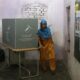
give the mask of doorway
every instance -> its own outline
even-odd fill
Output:
[[[69,67],[67,66],[68,62],[68,58],[70,51],[70,6],[69,6],[65,8],[65,26],[64,31],[65,35],[64,36],[65,40],[64,47],[65,47],[64,54],[64,60],[65,66]]]
[[[67,13],[67,49],[66,49],[69,54],[70,52],[70,7],[69,5],[66,9]]]

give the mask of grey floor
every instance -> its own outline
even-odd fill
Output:
[[[63,61],[59,61],[61,62],[57,62],[57,69],[55,74],[52,74],[50,70],[48,68],[47,72],[43,72],[41,69],[40,67],[40,76],[34,78],[28,79],[24,79],[27,80],[71,80],[69,75],[68,72],[67,68],[65,67]],[[18,77],[18,66],[16,65],[10,65],[12,66],[8,67],[9,66],[3,67],[4,63],[0,63],[0,70],[1,68],[0,73],[0,80],[19,80]],[[36,63],[34,62],[29,62],[28,66],[26,67],[32,71],[32,73],[31,71],[32,75],[36,73]],[[22,75],[29,75],[24,71],[22,71]]]

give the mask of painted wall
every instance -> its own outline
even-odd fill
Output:
[[[64,29],[63,31],[64,23],[64,15],[63,17],[64,13],[64,0],[16,0],[10,1],[12,0],[5,0],[7,1],[3,0],[0,0],[2,5],[0,8],[0,13],[1,11],[0,16],[1,20],[3,18],[17,18],[24,17],[24,15],[22,15],[21,10],[23,4],[28,3],[32,3],[36,2],[37,3],[46,4],[48,6],[47,17],[46,17],[48,22],[49,23],[47,24],[52,26],[50,27],[52,32],[52,36],[55,44],[56,54],[57,59],[63,59],[63,54],[64,40],[64,31],[63,33]],[[30,54],[26,56],[29,58],[34,58],[32,57],[36,58],[37,52],[34,53],[36,54],[31,56]],[[2,27],[1,25],[0,28]]]
[[[65,0],[65,10],[66,8],[69,4],[71,8],[70,15],[71,22],[70,23],[70,41],[71,39],[70,47],[71,45],[70,49],[70,53],[68,53],[68,67],[72,80],[80,80],[80,63],[75,59],[74,54],[74,34],[75,20],[75,0],[70,0],[72,1],[68,0],[69,1],[71,2],[68,4],[67,4]],[[66,19],[65,16],[64,18]],[[65,25],[66,27],[66,22]],[[66,14],[66,13],[65,12],[65,14]]]

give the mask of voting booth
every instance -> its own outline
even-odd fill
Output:
[[[31,75],[31,69],[29,69],[25,68],[22,64],[23,64],[22,61],[22,56],[25,52],[26,55],[26,51],[28,51],[39,50],[40,48],[38,45],[38,38],[37,34],[38,30],[38,19],[26,19],[20,18],[22,19],[3,19],[2,22],[2,41],[4,45],[5,45],[9,52],[9,64],[10,66],[10,62],[13,56],[11,58],[12,52],[13,54],[18,56],[17,59],[18,59],[19,71],[19,78],[23,79],[28,78],[39,76],[39,60],[37,60],[37,64],[36,73],[35,75]],[[25,72],[26,71],[29,73],[28,76],[22,77],[22,68]],[[15,58],[14,60],[16,60]]]
[[[38,46],[37,32],[38,30],[38,19],[3,19],[2,22],[2,27],[3,25],[2,29],[3,35],[2,39],[4,44],[8,45],[9,47],[17,49],[20,48],[37,48]]]

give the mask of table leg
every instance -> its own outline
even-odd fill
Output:
[[[21,53],[19,51],[19,78],[21,78]]]
[[[37,75],[39,75],[39,60],[37,60]]]
[[[10,65],[10,48],[9,50],[9,67]]]

